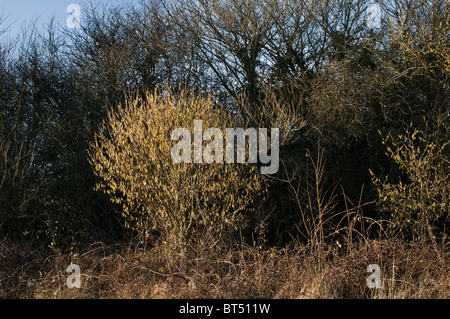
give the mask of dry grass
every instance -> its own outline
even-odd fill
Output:
[[[302,247],[263,250],[243,245],[235,244],[228,248],[198,249],[182,249],[178,247],[160,246],[145,252],[125,246],[106,246],[100,243],[93,244],[87,252],[75,254],[50,254],[31,248],[24,244],[18,245],[3,241],[0,247],[0,298],[244,298],[416,298],[450,298],[450,254],[443,246],[438,253],[426,245],[373,241],[353,247],[326,247],[321,252],[313,253]],[[370,289],[366,287],[367,265],[377,263],[382,269],[383,285],[382,289]],[[71,262],[81,266],[81,289],[68,289],[66,283],[68,274],[64,271]]]

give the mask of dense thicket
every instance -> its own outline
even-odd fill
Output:
[[[400,217],[414,215],[414,230],[427,227],[431,238],[445,238],[448,221],[449,120],[450,23],[449,0],[379,1],[381,24],[374,26],[367,23],[369,1],[351,0],[222,0],[218,1],[200,0],[150,1],[135,6],[101,7],[94,5],[83,7],[83,28],[71,30],[51,24],[45,32],[28,33],[13,41],[2,38],[0,44],[0,231],[3,236],[39,238],[62,249],[94,240],[111,241],[123,240],[128,234],[123,229],[122,208],[111,203],[108,196],[94,189],[99,180],[89,162],[89,147],[109,111],[126,104],[128,96],[136,94],[145,97],[148,90],[170,88],[175,95],[182,89],[201,95],[211,94],[216,104],[245,118],[250,126],[281,129],[280,172],[268,180],[268,197],[262,202],[256,225],[267,227],[267,238],[258,239],[269,244],[283,244],[292,237],[311,241],[309,226],[319,221],[322,239],[337,226],[340,212],[349,208],[349,200],[356,206],[377,201],[364,207],[364,211],[369,217],[397,222]],[[402,154],[409,154],[419,147],[413,166],[434,165],[435,171],[413,177]],[[430,185],[437,179],[440,187],[411,194],[401,193],[401,185]],[[424,141],[434,141],[436,146],[425,148],[404,134],[411,125],[419,131]],[[417,212],[406,213],[409,207],[398,208],[395,197],[407,199],[418,207]],[[397,143],[398,150],[388,150],[384,140],[388,135],[404,139]],[[422,232],[410,231],[411,226],[400,229],[413,237]],[[251,227],[242,231],[252,239]],[[374,184],[369,170],[380,179]],[[385,192],[400,185],[396,194]],[[419,218],[424,210],[430,219]],[[266,236],[257,226],[259,236]],[[325,192],[334,189],[336,196]]]

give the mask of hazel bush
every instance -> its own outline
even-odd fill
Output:
[[[429,0],[427,1],[422,1],[411,7],[408,13],[408,18],[401,19],[395,24],[391,25],[392,34],[394,43],[396,43],[403,54],[405,61],[435,74],[437,78],[442,79],[447,89],[450,71],[450,44],[449,40],[450,24],[450,0]]]
[[[450,190],[449,133],[447,125],[441,125],[442,129],[437,129],[425,131],[419,130],[411,125],[406,132],[395,137],[389,134],[383,139],[383,143],[387,148],[387,154],[399,167],[403,171],[407,178],[393,183],[388,182],[388,178],[382,180],[378,178],[371,172],[379,197],[379,204],[382,210],[388,212],[394,227],[411,233],[416,238],[423,239],[428,238],[435,242],[435,229],[445,238],[445,227],[440,229],[436,226],[439,219],[448,217],[450,210]]]
[[[193,134],[194,120],[203,120],[203,128],[214,127],[223,130],[227,127],[232,127],[235,119],[225,108],[217,107],[210,96],[202,97],[184,91],[174,94],[169,90],[162,92],[156,91],[147,93],[142,97],[128,99],[124,106],[120,105],[109,112],[90,149],[90,161],[96,175],[102,180],[97,185],[97,189],[106,192],[114,203],[120,203],[126,227],[138,232],[143,236],[150,234],[158,234],[157,238],[165,242],[190,243],[194,241],[209,239],[215,241],[220,240],[243,225],[252,209],[254,200],[265,193],[264,179],[255,165],[220,163],[173,163],[171,156],[171,149],[177,142],[170,139],[174,128],[186,128]],[[202,141],[202,147],[205,148],[206,141]]]

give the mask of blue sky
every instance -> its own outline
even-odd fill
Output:
[[[0,0],[0,20],[6,20],[0,27],[0,32],[6,25],[10,25],[9,34],[14,37],[19,34],[22,26],[30,24],[34,19],[39,18],[38,22],[38,27],[43,26],[49,22],[52,17],[54,17],[57,24],[60,24],[66,27],[66,20],[69,15],[66,11],[67,7],[71,4],[78,4],[83,11],[83,6],[87,6],[90,0]],[[129,0],[125,1],[115,0],[93,0],[94,3],[99,4],[105,4],[103,3],[114,4],[128,2],[138,3],[140,0]]]
[[[5,25],[11,26],[8,33],[13,37],[19,34],[22,26],[30,24],[34,19],[38,18],[38,27],[43,26],[49,22],[52,17],[54,17],[56,23],[66,26],[66,20],[69,15],[66,11],[67,7],[71,4],[76,4],[80,6],[83,11],[83,5],[85,5],[89,2],[86,0],[0,0],[0,16],[1,20],[5,20],[0,28],[4,29]],[[107,0],[96,0],[95,3],[121,3],[127,1]],[[136,4],[139,0],[130,0]]]

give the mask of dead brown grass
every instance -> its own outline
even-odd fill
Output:
[[[194,249],[160,246],[147,251],[132,249],[126,245],[108,246],[98,243],[91,245],[89,250],[75,254],[49,254],[22,244],[13,244],[5,240],[0,244],[0,298],[190,298],[284,298],[450,298],[450,253],[444,246],[438,252],[423,244],[407,244],[403,242],[372,241],[350,247],[327,246],[319,252],[312,253],[302,246],[282,249],[260,249],[235,243],[226,248]],[[382,271],[383,285],[382,289],[369,289],[366,284],[366,267],[373,263],[378,264]],[[82,289],[68,289],[66,283],[68,274],[64,271],[71,262],[80,265]]]

